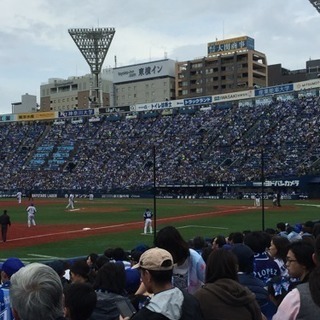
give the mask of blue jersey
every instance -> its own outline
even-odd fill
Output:
[[[144,220],[149,219],[151,219],[153,215],[151,211],[150,210],[146,210],[144,213]]]
[[[10,281],[6,281],[0,288],[0,320],[4,319],[7,320],[14,320],[14,318],[11,310],[9,293],[10,283]]]
[[[254,276],[259,279],[263,281],[266,286],[268,281],[268,280],[274,277],[275,276],[280,276],[281,274],[280,268],[273,258],[270,257],[267,252],[262,252],[264,253],[259,253],[254,255]]]

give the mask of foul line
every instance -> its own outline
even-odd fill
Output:
[[[192,228],[196,227],[197,228],[201,228],[216,229],[227,230],[230,228],[222,227],[207,226],[197,225],[185,225],[187,226],[176,227],[176,229]]]
[[[86,232],[97,230],[120,228],[131,226],[141,226],[144,222],[138,221],[136,222],[130,222],[119,224],[104,226],[98,227],[94,227],[89,229],[85,228],[86,230],[81,229],[51,233],[39,235],[18,238],[7,240],[7,242],[11,242],[25,240],[41,238],[54,236],[64,234],[70,234]],[[196,217],[198,218],[218,214],[225,213],[238,212],[247,210],[249,208],[239,208],[235,209],[212,212],[180,216],[169,217],[157,219],[157,222],[163,222],[178,221],[192,218]]]

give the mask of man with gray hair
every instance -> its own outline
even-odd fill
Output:
[[[46,265],[38,263],[32,263],[22,268],[11,277],[10,297],[12,310],[15,318],[15,320],[32,320],[36,319],[57,320],[61,320],[65,319],[63,316],[63,288],[58,274],[50,267]]]

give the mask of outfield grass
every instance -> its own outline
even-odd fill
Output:
[[[98,224],[109,225],[137,221],[141,221],[141,230],[132,230],[124,232],[110,233],[71,240],[67,240],[13,249],[6,249],[4,244],[0,243],[0,261],[12,256],[17,256],[28,262],[48,260],[58,258],[64,259],[77,256],[83,256],[92,252],[101,253],[107,248],[114,247],[122,247],[126,250],[131,250],[136,246],[143,243],[151,246],[153,242],[153,236],[146,236],[141,234],[143,227],[142,215],[146,207],[153,209],[153,199],[100,199],[92,201],[85,199],[76,201],[76,207],[80,211],[70,212],[65,210],[66,202],[63,198],[46,204],[44,200],[36,199],[34,202],[38,210],[36,221],[39,225],[49,224],[59,225],[72,224]],[[173,225],[178,228],[182,235],[187,240],[199,235],[210,238],[220,234],[228,235],[230,232],[248,230],[262,230],[262,209],[252,209],[253,201],[249,200],[181,200],[156,199],[157,230],[166,225]],[[265,228],[274,228],[277,222],[283,221],[291,224],[302,223],[308,220],[320,220],[320,201],[291,201],[282,201],[282,208],[273,208],[271,201],[266,201],[264,213]],[[12,229],[17,222],[26,223],[26,203],[21,205],[16,204],[7,208],[12,221]],[[189,216],[196,215],[193,220],[185,220],[165,222],[161,219],[177,216]],[[229,211],[241,205],[243,211],[223,216],[221,212]],[[6,209],[7,200],[0,201],[1,208]],[[204,213],[216,212],[217,216],[203,216]],[[10,229],[7,237],[10,241]]]

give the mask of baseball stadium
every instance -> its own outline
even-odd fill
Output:
[[[150,206],[154,212],[155,230],[169,224],[178,227],[188,239],[201,235],[207,238],[236,231],[272,228],[280,221],[293,224],[319,219],[318,207],[319,179],[319,87],[301,92],[294,91],[270,97],[270,102],[261,104],[254,98],[241,105],[241,100],[220,104],[197,105],[167,110],[153,110],[145,112],[101,114],[93,116],[100,121],[90,122],[91,116],[77,116],[78,121],[74,124],[73,117],[64,117],[64,124],[56,124],[56,119],[41,121],[2,121],[0,128],[2,144],[1,165],[1,207],[7,209],[12,221],[6,243],[1,243],[0,258],[17,255],[29,261],[85,255],[92,251],[101,253],[108,247],[120,246],[128,250],[142,243],[152,245],[153,236],[141,234],[143,229],[143,211]],[[37,207],[36,227],[28,228],[26,210],[31,201]],[[75,195],[74,210],[66,209],[70,192]],[[280,194],[281,204],[274,206],[273,199],[276,194]],[[22,202],[18,202],[15,195],[22,191]],[[255,197],[261,197],[260,206],[255,206]]]
[[[3,12],[13,12],[8,30],[2,30],[2,41],[10,49],[2,55],[6,63],[9,55],[23,47],[23,62],[29,69],[21,69],[31,86],[49,72],[68,72],[67,68],[78,61],[68,46],[68,40],[91,72],[80,75],[49,79],[38,86],[40,96],[27,93],[21,96],[21,101],[11,103],[12,113],[0,114],[0,320],[48,319],[48,320],[318,320],[320,312],[320,59],[311,59],[317,38],[297,39],[314,29],[311,23],[320,12],[320,0],[308,0],[319,13],[305,13],[300,3],[159,3],[143,2],[73,1],[62,5],[49,1],[32,1],[23,5],[14,1],[3,5]],[[230,22],[237,20],[236,35],[195,45],[193,29],[202,37],[226,13]],[[280,64],[268,64],[267,52],[281,54],[289,61],[290,42],[298,43],[300,56],[308,49],[309,60],[305,61],[305,69],[289,70]],[[119,29],[116,35],[116,27],[70,28],[74,21],[88,24],[88,16],[113,20]],[[203,46],[205,54],[181,62],[168,58],[165,45],[172,40],[175,45],[172,56],[181,49],[185,55],[198,51]],[[122,38],[115,52],[134,64],[119,65],[114,55],[114,67],[103,67],[112,42]],[[148,62],[135,59],[154,41],[164,49],[164,58],[150,58]],[[3,81],[9,81],[1,99],[16,95],[9,78],[18,72],[13,67],[16,57],[3,68]],[[248,29],[257,39],[263,39],[267,46],[260,50],[253,37],[242,33]],[[293,25],[286,20],[287,10],[294,10]],[[179,32],[194,44],[182,46]],[[35,78],[23,70],[30,70],[36,60]],[[205,32],[201,31],[200,20],[204,19]],[[40,65],[38,57],[49,60]],[[293,59],[296,64],[298,53],[294,51]],[[160,29],[173,34],[168,37]]]
[[[104,105],[106,98],[101,88],[101,68],[115,32],[114,28],[70,29],[69,33],[90,67],[93,83],[86,108],[74,107],[64,109],[44,94],[41,108],[35,112],[14,113],[0,116],[1,147],[0,158],[0,184],[1,208],[8,211],[11,221],[6,241],[0,243],[0,257],[2,261],[11,256],[20,257],[24,262],[45,261],[85,256],[92,252],[101,254],[108,248],[120,247],[129,252],[139,245],[152,246],[158,229],[168,225],[174,225],[187,240],[200,236],[209,241],[219,234],[227,236],[236,231],[275,230],[278,222],[300,227],[307,221],[319,222],[320,174],[320,110],[319,105],[320,79],[315,78],[271,86],[264,85],[266,78],[264,56],[255,52],[252,39],[245,36],[228,41],[208,43],[208,61],[220,59],[221,54],[239,57],[257,67],[247,78],[246,87],[236,85],[233,89],[200,95],[191,87],[201,82],[190,80],[190,94],[184,97],[184,83],[176,79],[176,98],[128,105]],[[144,234],[143,212],[149,207],[153,213],[153,233]],[[75,88],[72,82],[56,82],[49,89],[55,93]],[[36,207],[35,225],[28,226],[26,209],[31,203]],[[178,62],[178,77],[183,79],[186,63]],[[69,195],[74,195],[73,208],[67,208]],[[16,197],[19,192],[23,195],[21,201]],[[223,53],[216,51],[224,45]],[[99,40],[92,46],[91,39]],[[202,64],[196,61],[194,68]]]

